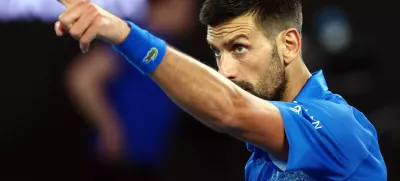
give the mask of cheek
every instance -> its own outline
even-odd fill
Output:
[[[244,76],[243,78],[247,81],[253,84],[257,83],[262,76],[265,76],[266,72],[268,71],[270,58],[267,53],[257,52],[248,52],[248,53],[244,59],[243,58],[241,62],[241,66],[242,72],[240,73]]]
[[[266,70],[267,71],[270,64],[271,58],[270,54],[265,50],[261,51],[253,52],[250,56],[248,61],[249,61],[253,71],[259,74],[265,74]]]

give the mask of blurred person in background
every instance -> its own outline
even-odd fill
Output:
[[[101,42],[92,44],[92,51],[78,56],[71,63],[67,72],[67,82],[69,91],[74,101],[80,109],[82,113],[93,126],[94,134],[91,147],[94,171],[92,179],[99,180],[130,180],[134,179],[145,180],[160,180],[160,170],[164,163],[168,144],[171,140],[173,130],[176,126],[179,110],[175,105],[150,78],[141,76],[139,72],[114,51],[112,51],[110,46]],[[193,10],[196,6],[195,0],[154,0],[149,2],[149,10],[146,18],[139,23],[148,28],[152,32],[174,43],[178,47],[181,39],[190,32],[196,17]]]

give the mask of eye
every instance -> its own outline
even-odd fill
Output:
[[[244,53],[248,50],[245,46],[241,45],[236,45],[234,46],[235,50],[235,53],[239,54],[243,54]]]
[[[216,48],[212,46],[210,46],[210,48],[214,53],[215,57],[220,57],[221,55],[221,51]]]
[[[215,49],[212,51],[214,51],[215,57],[220,57],[221,56],[221,52],[219,50]]]

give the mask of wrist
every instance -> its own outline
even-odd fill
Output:
[[[127,61],[134,65],[142,74],[146,75],[152,73],[160,64],[164,57],[166,53],[167,48],[167,44],[161,39],[153,35],[147,31],[140,28],[131,22],[127,21],[127,26],[128,24],[130,30],[128,34],[122,42],[118,45],[114,45],[113,48],[117,51],[123,56],[127,59]]]
[[[115,43],[116,46],[118,46],[122,44],[127,38],[131,30],[130,26],[124,21],[122,21],[123,26],[122,27],[120,32],[121,32],[118,39]]]

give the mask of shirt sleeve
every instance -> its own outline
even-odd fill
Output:
[[[284,123],[285,132],[289,145],[289,152],[288,159],[282,167],[282,161],[273,160],[277,167],[283,170],[302,170],[311,176],[319,180],[334,180],[344,178],[353,172],[357,167],[369,154],[368,147],[374,139],[374,130],[365,126],[365,122],[370,122],[364,117],[355,117],[353,108],[346,104],[342,104],[321,100],[313,100],[305,102],[294,102],[290,103],[284,102],[271,102],[280,110]]]

